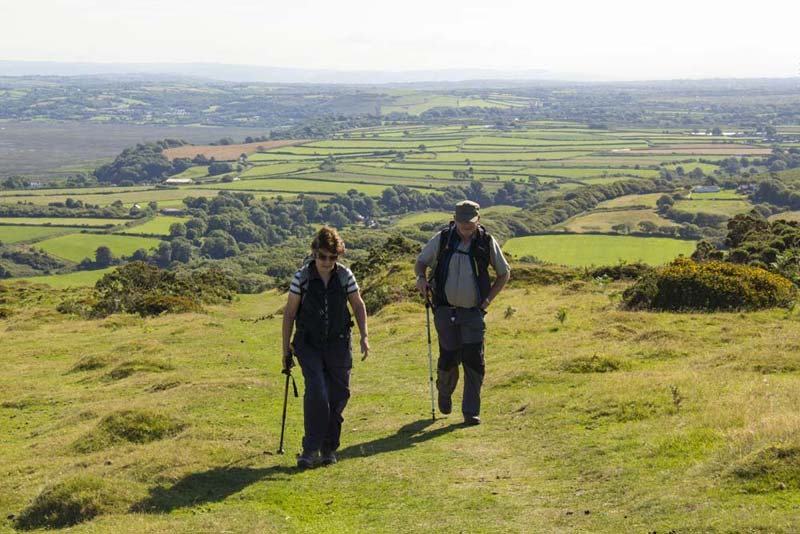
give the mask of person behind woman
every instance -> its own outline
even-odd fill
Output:
[[[366,309],[355,278],[349,269],[337,261],[345,250],[345,245],[335,229],[326,226],[320,229],[311,243],[313,259],[302,266],[295,274],[290,286],[287,303],[283,316],[282,340],[283,344],[283,371],[290,372],[295,355],[303,372],[305,385],[304,402],[304,436],[302,442],[303,450],[296,460],[299,468],[313,468],[320,451],[322,465],[336,464],[335,452],[340,444],[342,414],[350,396],[349,384],[352,365],[351,328],[353,323],[346,304],[352,308],[361,337],[360,344],[363,362],[368,356],[369,350]],[[293,340],[292,331],[297,325]]]

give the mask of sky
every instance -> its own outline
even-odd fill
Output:
[[[269,0],[0,0],[0,60],[123,63],[219,63],[312,69],[402,71],[454,69],[543,70],[553,73],[582,75],[594,80],[626,80],[735,77],[800,77],[800,41],[796,38],[800,16],[798,0],[747,2],[708,0],[649,2],[626,0],[585,1],[565,0],[403,0],[395,3],[372,0],[291,0],[276,2]]]

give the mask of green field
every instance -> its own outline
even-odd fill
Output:
[[[168,236],[170,226],[175,223],[184,223],[189,219],[184,217],[167,216],[159,215],[143,224],[126,228],[115,233],[124,234],[134,233],[137,234],[148,234]]]
[[[204,166],[195,166],[191,167],[180,173],[172,176],[169,178],[198,180],[208,176],[208,166],[202,165]]]
[[[703,212],[728,216],[732,217],[738,214],[747,212],[753,207],[750,203],[744,200],[679,200],[672,205],[675,210],[693,213]]]
[[[630,231],[636,232],[641,230],[638,226],[640,222],[650,222],[660,227],[667,226],[679,226],[678,224],[657,214],[651,210],[634,209],[634,210],[596,211],[574,217],[553,227],[554,230],[563,230],[576,233],[595,232],[614,232],[613,226],[622,224],[627,225]]]
[[[24,280],[33,283],[39,283],[47,285],[57,289],[62,289],[74,287],[82,287],[91,286],[105,274],[112,272],[115,268],[111,268],[87,271],[79,271],[71,273],[21,278],[14,280]]]
[[[388,185],[355,184],[351,182],[343,182],[303,179],[292,179],[274,178],[276,179],[246,180],[224,184],[216,184],[208,187],[215,190],[286,193],[317,193],[326,194],[345,193],[350,189],[354,188],[371,196],[379,196]]]
[[[666,263],[681,255],[689,256],[695,250],[695,242],[675,239],[625,236],[591,235],[536,235],[507,240],[503,250],[518,258],[532,256],[544,262],[576,266],[605,265],[615,265],[621,261],[632,262],[640,261],[652,265],[658,265]]]
[[[318,170],[318,164],[312,163],[275,163],[273,164],[262,164],[256,165],[246,170],[239,175],[241,179],[248,179],[285,174],[289,174],[296,173],[300,171],[314,170]]]
[[[81,199],[86,203],[96,204],[102,206],[107,206],[118,200],[122,202],[124,206],[131,207],[135,204],[146,204],[152,201],[159,203],[163,201],[176,200],[180,201],[188,196],[210,195],[208,189],[214,189],[215,185],[205,185],[202,190],[194,187],[169,189],[152,189],[133,192],[127,192],[107,194],[94,194],[82,196],[69,195],[65,196],[44,196],[34,195],[21,197],[12,199],[14,203],[19,201],[42,205],[46,205],[52,202],[65,202],[67,198]]]
[[[0,224],[8,224],[38,226],[48,226],[52,225],[82,227],[107,227],[119,225],[132,221],[132,219],[89,218],[76,218],[72,217],[56,218],[48,218],[8,217],[0,217]]]
[[[773,215],[768,219],[771,221],[778,220],[783,219],[781,220],[794,221],[800,221],[800,211],[787,211],[789,212],[784,212]]]
[[[420,213],[413,213],[402,217],[396,220],[396,224],[401,227],[414,226],[419,226],[420,224],[433,222],[445,224],[453,219],[453,214],[449,212],[424,212]]]
[[[116,194],[125,192],[144,191],[153,189],[149,186],[112,187],[105,186],[107,187],[69,188],[48,188],[25,190],[0,190],[0,198],[6,198],[10,201],[12,197],[45,196],[61,196],[74,198],[105,193],[111,193]]]
[[[4,225],[0,225],[0,243],[12,243],[38,239],[48,236],[69,232],[69,229],[61,228],[51,228],[24,226]]]
[[[656,202],[664,193],[653,193],[655,194],[633,195],[628,195],[620,197],[607,201],[602,202],[597,205],[597,208],[624,208],[636,206],[644,206],[655,209],[657,206]]]
[[[87,234],[79,233],[54,238],[39,242],[36,246],[55,256],[76,262],[81,262],[85,257],[94,260],[96,249],[101,246],[106,246],[110,248],[115,257],[131,254],[141,248],[147,250],[158,245],[159,239],[142,237],[104,234]]]
[[[691,192],[690,195],[692,201],[714,200],[740,200],[746,202],[747,198],[746,196],[738,193],[734,190],[724,190],[714,193],[703,193]]]

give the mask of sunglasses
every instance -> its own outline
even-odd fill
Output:
[[[337,260],[339,256],[338,254],[334,254],[330,255],[317,252],[316,254],[316,258],[320,260],[327,261],[335,261]]]

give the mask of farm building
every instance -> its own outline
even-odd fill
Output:
[[[719,186],[713,185],[707,186],[695,186],[692,190],[692,192],[697,193],[717,193],[721,190]]]
[[[162,215],[179,216],[185,215],[185,211],[183,209],[177,208],[162,208],[160,211]]]
[[[195,183],[191,178],[169,178],[163,183],[169,185],[187,185]]]

